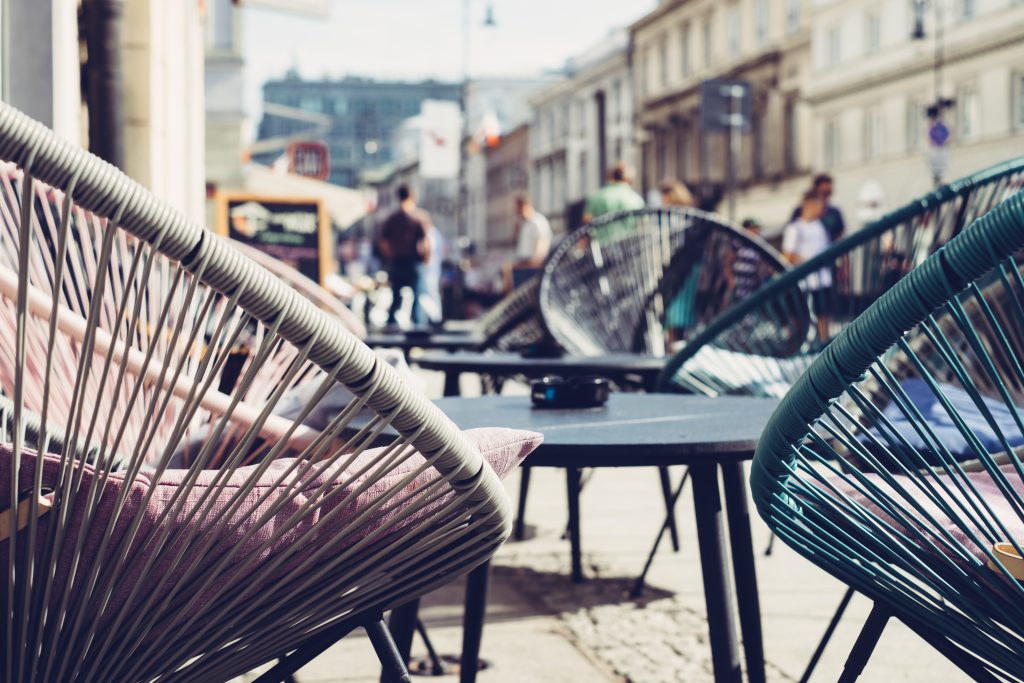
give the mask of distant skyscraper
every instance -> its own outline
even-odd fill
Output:
[[[349,187],[356,185],[361,171],[391,163],[394,159],[393,139],[395,130],[403,120],[419,114],[423,100],[461,101],[461,85],[430,80],[418,82],[399,82],[350,77],[338,80],[303,80],[294,72],[289,72],[284,79],[268,81],[263,88],[263,98],[266,110],[259,126],[256,160],[269,164],[283,152],[284,144],[278,147],[266,144],[274,139],[309,138],[326,140],[330,148],[330,182]]]

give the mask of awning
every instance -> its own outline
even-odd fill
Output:
[[[361,192],[318,180],[285,172],[278,173],[269,167],[257,164],[250,164],[245,172],[244,189],[249,192],[268,196],[314,198],[322,200],[335,226],[346,229],[367,214],[367,201]]]

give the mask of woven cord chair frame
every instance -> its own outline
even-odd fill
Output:
[[[783,399],[759,443],[752,467],[751,488],[759,513],[782,540],[816,564],[876,602],[841,680],[852,680],[860,674],[888,618],[893,615],[910,626],[976,680],[1024,680],[1023,572],[1014,556],[1024,555],[1024,468],[1020,446],[1024,441],[1024,280],[1019,260],[1024,243],[1024,194],[1018,192],[971,225],[885,293],[831,343]],[[934,407],[925,408],[921,396],[913,397],[901,375],[911,376]],[[963,452],[953,450],[958,439],[964,443]]]
[[[394,372],[336,320],[216,236],[185,219],[121,172],[63,140],[8,105],[0,103],[0,149],[6,187],[0,207],[0,314],[9,330],[0,351],[3,448],[0,505],[13,515],[11,537],[0,542],[4,613],[0,622],[3,680],[120,681],[229,680],[344,624],[366,625],[384,660],[393,650],[378,618],[381,611],[419,596],[488,559],[510,533],[510,503],[495,473],[467,437],[424,397],[411,392]],[[340,383],[355,397],[322,432],[302,424],[321,397]],[[197,452],[172,489],[150,484],[169,474],[176,449],[190,438],[198,440]],[[219,381],[232,348],[244,337],[252,350],[233,385],[220,392]],[[274,413],[290,389],[312,384],[316,391],[289,419]]]
[[[701,393],[709,395],[736,394],[782,396],[819,353],[824,344],[902,276],[980,216],[1021,187],[1024,176],[1024,157],[992,167],[942,187],[868,224],[816,256],[769,281],[753,295],[735,305],[694,335],[668,362],[658,382],[662,390]],[[829,270],[835,285],[818,297],[830,311],[829,323],[818,330],[814,316],[808,317],[808,282],[825,270]]]
[[[666,350],[666,327],[671,327],[676,335],[687,335],[757,288],[734,287],[733,255],[741,248],[749,250],[758,284],[788,267],[770,245],[712,214],[693,209],[671,208],[636,210],[603,216],[563,239],[549,257],[542,272],[540,286],[540,308],[543,322],[554,339],[572,355],[595,355],[620,352],[643,352],[663,356]]]

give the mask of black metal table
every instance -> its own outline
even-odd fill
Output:
[[[590,357],[565,356],[557,357],[525,357],[521,354],[504,352],[484,353],[460,350],[452,353],[429,352],[417,356],[414,361],[421,368],[445,372],[444,393],[446,397],[459,395],[459,378],[462,373],[474,373],[498,376],[524,376],[531,379],[551,375],[571,376],[598,375],[620,383],[635,384],[648,391],[654,390],[659,374],[666,362],[666,358],[641,354],[621,353]]]
[[[442,399],[436,403],[462,429],[496,425],[544,433],[544,443],[527,459],[531,467],[565,467],[570,504],[570,530],[578,539],[580,514],[577,495],[580,468],[687,465],[693,478],[694,500],[711,647],[716,681],[742,681],[736,625],[737,614],[742,632],[748,680],[762,683],[765,678],[760,612],[743,462],[752,458],[755,445],[777,402],[771,399],[740,397],[713,398],[667,394],[613,394],[606,407],[574,410],[540,410],[532,407],[528,397],[496,396]],[[477,661],[484,614],[487,566],[472,571],[467,590],[467,609],[464,624],[463,663]],[[415,613],[398,609],[392,618],[398,642],[410,642]],[[729,578],[719,470],[722,475],[735,589]],[[578,543],[571,557],[574,577],[583,575]],[[474,678],[464,674],[463,682]],[[409,632],[408,640],[399,634]]]
[[[442,332],[425,334],[397,332],[393,333],[371,333],[362,341],[371,348],[400,348],[409,361],[409,351],[415,348],[447,351],[476,350],[487,342],[477,334],[457,332]]]

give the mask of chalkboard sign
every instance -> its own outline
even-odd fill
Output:
[[[331,223],[322,202],[317,199],[302,199],[234,193],[219,193],[217,197],[216,233],[247,244],[294,268],[310,279],[324,285],[333,264],[333,247],[331,237]]]

